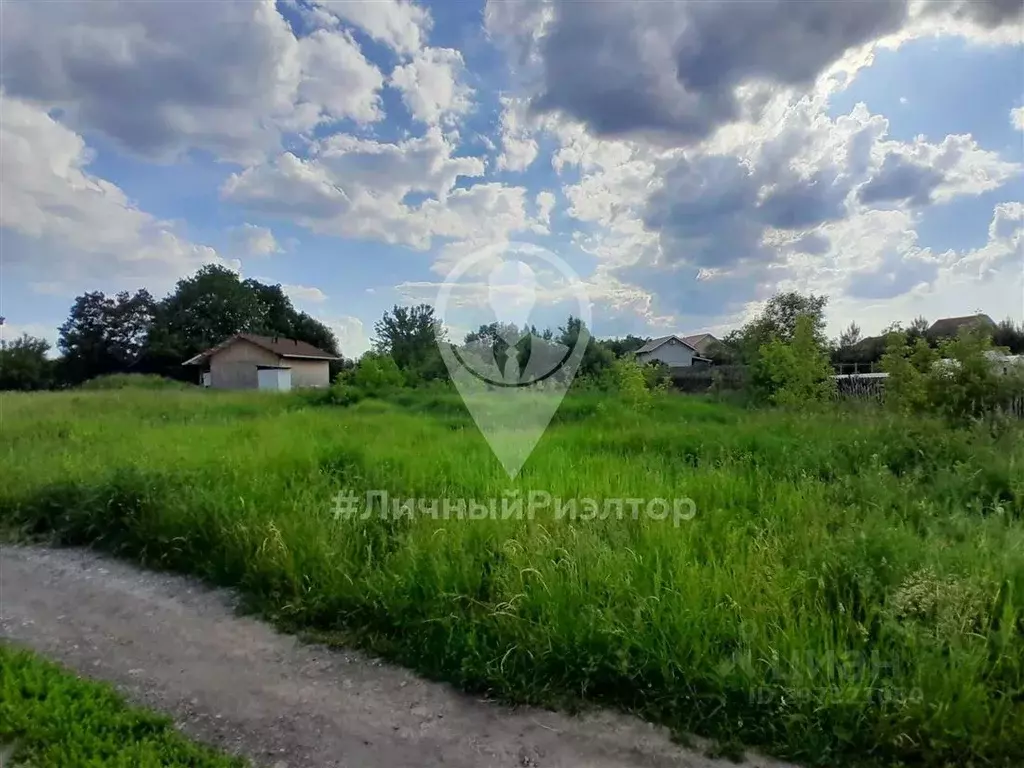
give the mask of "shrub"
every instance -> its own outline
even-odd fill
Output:
[[[928,377],[938,359],[938,355],[923,338],[918,338],[913,348],[909,345],[906,333],[902,332],[889,333],[886,339],[886,351],[881,360],[882,370],[889,374],[885,384],[886,390],[886,402],[895,409],[905,413],[921,412],[928,410],[930,401]]]
[[[613,361],[608,370],[608,379],[614,391],[618,393],[622,401],[630,407],[637,410],[643,410],[650,406],[652,397],[651,390],[647,383],[644,367],[631,358],[618,358]]]
[[[802,315],[797,320],[792,340],[787,342],[776,338],[761,347],[755,369],[754,384],[763,398],[777,405],[800,405],[829,399],[835,393],[835,384],[827,352],[816,336],[814,320],[810,315]]]
[[[366,352],[355,366],[338,374],[334,381],[335,386],[348,386],[355,387],[361,390],[367,395],[376,395],[406,385],[406,379],[393,359],[389,355],[373,352]]]
[[[913,348],[908,344],[906,335],[898,332],[889,335],[886,354],[882,358],[882,369],[889,374],[886,384],[886,400],[896,409],[906,413],[935,412],[955,423],[965,423],[992,416],[1024,393],[1024,380],[1019,369],[1003,371],[993,359],[993,354],[998,352],[992,345],[990,336],[981,329],[968,328],[963,330],[956,338],[942,342],[937,351],[930,348],[925,340],[918,338]]]

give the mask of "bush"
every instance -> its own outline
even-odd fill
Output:
[[[405,385],[406,381],[404,376],[393,359],[388,355],[371,352],[367,352],[360,360],[350,373],[350,383],[369,395],[379,394]]]
[[[991,337],[982,329],[966,328],[954,339],[943,341],[936,352],[921,338],[911,348],[904,333],[890,334],[886,353],[882,360],[883,370],[889,374],[886,384],[886,400],[894,408],[905,413],[935,412],[953,423],[967,423],[992,416],[1024,394],[1024,377],[1019,369],[1004,371],[993,359],[993,355],[1002,352],[992,346]]]
[[[797,319],[793,339],[787,342],[776,338],[761,347],[755,370],[754,384],[763,398],[776,405],[800,405],[827,400],[835,394],[835,384],[827,352],[815,334],[814,319],[808,315],[802,315]]]
[[[616,358],[608,369],[607,378],[613,390],[618,393],[622,402],[635,410],[643,410],[649,407],[652,399],[651,389],[648,385],[645,368],[631,358]]]

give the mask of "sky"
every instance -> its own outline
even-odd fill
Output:
[[[346,357],[356,357],[370,345],[375,321],[394,304],[435,303],[442,282],[475,254],[545,248],[575,271],[588,298],[591,328],[597,336],[725,333],[751,317],[778,290],[827,293],[829,330],[834,336],[854,321],[869,335],[896,321],[984,313],[1024,320],[1024,16],[1017,0],[912,1],[750,0],[675,2],[506,0],[426,3],[402,0],[15,1],[0,4],[0,310],[7,339],[26,331],[54,342],[76,294],[148,288],[159,297],[204,264],[215,263],[284,288],[295,304],[331,326]],[[458,293],[465,320],[450,325],[454,336],[487,319],[487,284],[480,278]],[[572,308],[563,290],[538,292],[534,323],[556,327]]]

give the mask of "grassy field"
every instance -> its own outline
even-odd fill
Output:
[[[83,679],[30,653],[0,644],[0,764],[30,768],[86,768],[100,765],[112,768],[243,768],[249,764],[239,759],[217,755],[213,751],[189,742],[174,728],[169,718],[128,706],[111,687]]]
[[[823,414],[744,410],[702,400],[666,395],[646,415],[627,411],[609,397],[580,395],[569,397],[517,480],[510,482],[455,396],[414,392],[344,408],[313,405],[299,396],[127,391],[2,396],[0,522],[27,535],[52,534],[65,543],[94,543],[118,554],[240,588],[254,608],[286,626],[368,647],[430,675],[516,701],[569,706],[598,703],[629,710],[673,729],[751,745],[812,765],[1022,765],[1024,760],[1024,445],[1020,431],[994,436],[866,411]],[[558,498],[691,498],[698,512],[690,521],[604,518],[584,520],[540,512],[534,519],[335,518],[332,499],[340,489],[379,489],[400,497],[488,499],[543,490]]]

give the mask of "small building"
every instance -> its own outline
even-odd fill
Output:
[[[202,385],[217,389],[254,389],[280,391],[306,387],[327,387],[330,383],[329,363],[340,358],[304,342],[292,339],[243,333],[234,336],[184,362],[183,365],[200,367],[199,378]]]
[[[695,346],[682,337],[671,335],[651,340],[635,352],[636,360],[641,363],[659,362],[671,368],[690,367],[696,365],[708,365],[712,362],[708,358],[701,356]]]

